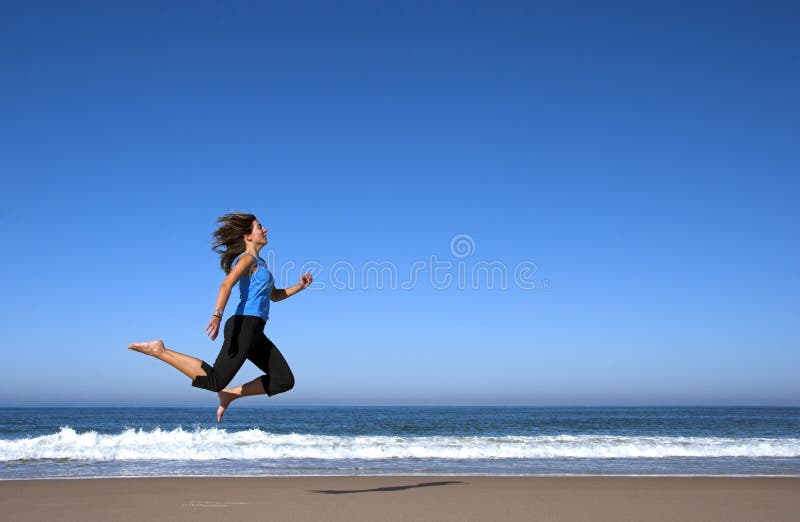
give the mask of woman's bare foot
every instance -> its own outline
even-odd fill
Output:
[[[230,403],[241,396],[226,390],[218,391],[219,403],[220,403],[217,412],[217,417],[218,423],[220,423],[225,412]]]
[[[165,348],[164,344],[162,340],[156,340],[148,342],[134,343],[128,346],[129,349],[143,353],[147,355],[150,355],[155,357],[164,352]]]

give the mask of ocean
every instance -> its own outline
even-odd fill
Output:
[[[398,407],[293,407],[289,406],[245,407],[237,403],[230,408],[222,425],[215,423],[215,407],[149,408],[0,408],[0,479],[76,477],[183,476],[382,475],[765,475],[800,476],[800,408],[760,407]]]

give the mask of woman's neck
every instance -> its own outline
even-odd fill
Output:
[[[260,257],[260,253],[261,247],[257,247],[250,245],[248,245],[244,251],[256,257]]]

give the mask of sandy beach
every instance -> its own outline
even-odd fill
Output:
[[[591,520],[598,521],[795,521],[800,511],[800,478],[672,477],[516,477],[454,476],[436,477],[408,476],[367,477],[151,478],[15,480],[0,481],[0,508],[4,520],[15,521],[129,521],[152,520],[201,521],[268,519],[300,521],[407,520],[476,521],[500,520],[551,521]]]

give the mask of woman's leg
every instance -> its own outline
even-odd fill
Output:
[[[200,376],[206,376],[206,372],[202,368],[203,361],[194,357],[170,350],[165,347],[162,340],[155,340],[150,342],[134,343],[127,348],[152,356],[169,364],[191,379],[193,380]]]
[[[193,386],[217,392],[226,387],[244,363],[251,344],[259,341],[259,336],[263,334],[257,323],[258,318],[234,315],[229,318],[224,327],[224,341],[219,354],[213,366],[197,358],[167,349],[161,340],[132,344],[127,348],[152,356],[169,364],[191,378]]]
[[[294,377],[284,357],[275,345],[263,334],[259,337],[259,341],[251,350],[247,357],[252,362],[266,374],[240,386],[225,389],[219,392],[220,405],[217,412],[218,422],[220,422],[225,411],[232,401],[239,398],[252,395],[267,394],[271,396],[288,391],[294,386]]]
[[[260,342],[268,348],[256,352],[254,351],[247,355],[252,362],[266,374],[259,378],[266,393],[270,396],[289,391],[294,387],[295,381],[294,376],[287,362],[280,351],[269,338],[262,334]]]
[[[263,320],[257,317],[249,316],[233,315],[225,322],[223,344],[213,366],[201,361],[201,368],[205,374],[193,379],[192,386],[218,392],[227,386],[244,363],[254,344],[258,343],[263,330]]]

